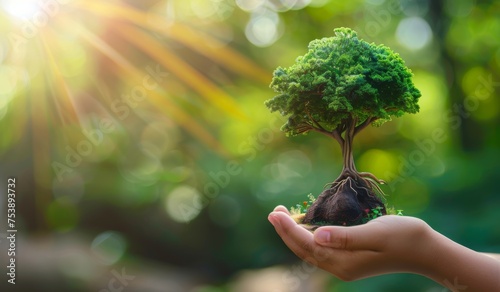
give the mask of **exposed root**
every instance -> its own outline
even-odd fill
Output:
[[[352,186],[352,180],[350,178],[346,178],[345,181],[349,181],[349,186],[352,191],[356,193],[357,196],[358,194],[358,193]],[[362,188],[366,189],[363,187],[362,187]]]
[[[371,188],[376,194],[382,198],[385,198],[385,192],[380,188],[379,184],[385,184],[385,181],[377,178],[376,176],[372,174],[367,172],[363,172],[359,173],[354,171],[346,170],[333,182],[325,184],[324,189],[329,188],[340,188],[346,183],[348,179],[350,180],[355,179],[356,181],[360,181],[366,185],[366,187],[358,186],[360,188],[364,189],[369,193]],[[350,181],[350,188],[355,191],[352,186],[352,184]]]
[[[381,189],[379,185],[384,184],[385,184],[385,181],[379,179],[374,175],[370,173],[366,172],[363,172],[358,174],[363,180],[364,182],[368,184],[371,189],[381,198],[385,198],[385,194],[383,190]]]
[[[366,179],[370,179],[378,183],[379,184],[385,184],[387,183],[383,180],[379,179],[374,175],[371,173],[365,172],[362,172],[358,173],[358,175]]]
[[[333,188],[337,187],[340,182],[339,181],[335,181],[330,183],[325,184],[324,188],[322,189],[326,189],[327,187],[332,188]]]
[[[370,118],[361,122],[358,126],[358,118],[351,115],[345,117],[333,131],[328,131],[307,112],[310,122],[305,125],[304,129],[319,131],[336,139],[341,146],[343,159],[343,168],[339,177],[334,181],[325,185],[323,191],[309,208],[303,220],[303,223],[311,224],[312,228],[316,228],[323,223],[337,225],[353,225],[362,224],[365,217],[368,216],[368,211],[377,208],[384,214],[387,214],[383,200],[386,196],[380,186],[386,182],[379,179],[373,174],[366,172],[358,172],[355,165],[352,151],[353,139],[356,134],[375,120],[375,118]]]
[[[385,207],[382,201],[384,192],[380,189],[378,182],[373,180],[368,176],[362,177],[356,172],[346,168],[339,177],[335,181],[328,185],[332,186],[324,190],[318,197],[315,202],[311,205],[301,223],[308,224],[309,230],[313,230],[322,225],[340,225],[349,226],[362,224],[364,219],[367,215],[367,211],[376,208],[380,208],[385,215]]]
[[[367,181],[363,179],[363,183],[366,184],[366,187],[359,185],[358,186],[359,189],[363,189],[364,190],[368,193],[370,193],[370,187],[371,185]],[[357,192],[356,193],[357,195]]]
[[[329,187],[330,188],[337,188],[343,185],[348,177],[350,176],[346,175],[348,176],[342,174],[333,182],[325,184],[324,189],[326,189],[328,185]]]
[[[363,179],[373,190],[379,197],[384,198],[385,198],[385,194],[377,182],[378,181],[373,181],[372,179],[368,178],[363,178]]]

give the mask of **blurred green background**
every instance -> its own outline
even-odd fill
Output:
[[[7,265],[6,216],[7,178],[16,177],[17,288],[1,280],[1,291],[152,291],[224,292],[353,291],[444,291],[442,287],[421,276],[401,274],[384,276],[346,283],[300,262],[286,247],[267,220],[267,215],[278,203],[289,207],[304,200],[309,193],[316,195],[341,172],[341,151],[332,139],[315,134],[287,139],[279,130],[283,118],[269,113],[262,103],[275,95],[268,87],[275,67],[292,65],[296,57],[305,53],[310,40],[332,36],[334,27],[351,27],[366,41],[385,44],[400,54],[414,73],[414,82],[421,91],[420,113],[399,118],[378,128],[369,127],[355,139],[355,158],[358,170],[369,171],[386,181],[387,204],[428,222],[434,229],[475,250],[500,253],[500,199],[498,195],[500,135],[498,128],[500,120],[500,1],[324,0],[144,0],[58,0],[0,0],[0,185],[1,189],[0,252],[1,267]]]

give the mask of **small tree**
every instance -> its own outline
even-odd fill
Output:
[[[271,87],[279,94],[265,103],[271,111],[279,111],[281,115],[289,117],[281,129],[289,136],[315,131],[334,138],[341,146],[343,158],[343,169],[341,174],[332,184],[330,188],[325,189],[308,211],[303,222],[314,224],[325,223],[337,225],[354,225],[362,223],[370,209],[378,208],[385,214],[385,207],[378,195],[382,197],[383,193],[378,184],[384,183],[372,174],[357,171],[354,163],[352,151],[353,139],[359,132],[370,124],[381,125],[393,116],[399,117],[405,113],[416,113],[419,109],[417,102],[421,95],[412,82],[412,72],[405,65],[403,60],[389,48],[383,45],[370,44],[358,38],[356,32],[348,28],[339,28],[335,30],[335,36],[312,41],[306,54],[297,58],[295,64],[288,68],[278,67],[274,72]]]

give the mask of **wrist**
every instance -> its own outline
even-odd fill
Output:
[[[421,259],[417,273],[427,277],[437,282],[453,291],[500,291],[500,279],[498,276],[500,273],[500,263],[493,259],[463,246],[453,241],[429,227],[428,233],[425,237],[427,241],[421,253]]]
[[[422,239],[422,243],[420,247],[420,252],[418,258],[415,272],[439,282],[446,275],[443,275],[444,268],[446,261],[445,259],[450,256],[449,253],[449,248],[447,239],[428,225],[427,229]]]
[[[412,240],[411,246],[413,246],[413,250],[408,255],[410,258],[408,262],[410,263],[409,272],[422,275],[434,279],[439,277],[440,270],[435,268],[436,255],[439,254],[438,250],[445,249],[444,244],[440,238],[440,234],[433,229],[426,223],[422,221],[422,223],[417,230]]]
[[[392,234],[402,234],[398,237],[394,235],[394,240],[388,240],[385,249],[387,251],[386,258],[388,263],[386,272],[403,272],[423,275],[429,277],[429,268],[433,267],[429,264],[434,261],[434,250],[437,233],[426,223],[422,220],[417,218],[404,216],[400,217],[389,218],[390,214],[386,217],[392,222],[398,222],[390,228]]]

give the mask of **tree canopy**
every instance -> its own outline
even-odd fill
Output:
[[[355,127],[354,134],[368,125],[374,123],[379,125],[391,119],[391,115],[398,117],[406,113],[416,113],[420,109],[417,103],[421,94],[412,81],[412,72],[405,65],[400,56],[385,45],[370,44],[358,38],[357,33],[349,28],[338,28],[334,30],[335,36],[311,41],[306,54],[297,58],[295,63],[289,68],[278,67],[274,72],[270,87],[279,94],[265,103],[271,111],[278,111],[284,116],[288,116],[288,120],[281,129],[291,136],[312,130],[322,132],[329,135],[342,133],[350,127]]]

